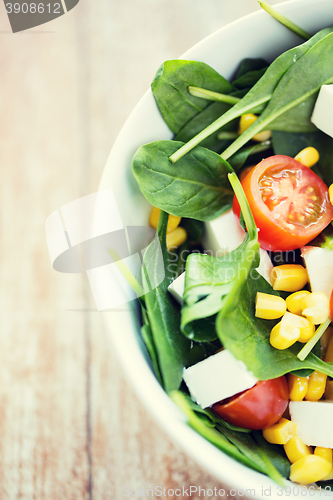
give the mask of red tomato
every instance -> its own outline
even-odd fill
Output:
[[[253,430],[260,430],[269,427],[279,421],[287,407],[289,400],[289,394],[287,381],[284,375],[279,378],[258,382],[254,387],[226,400],[214,404],[211,409],[222,418],[233,425]]]
[[[333,208],[329,200],[328,189],[324,182],[310,169],[292,158],[280,155],[276,155],[263,160],[245,176],[241,182],[247,198],[259,231],[258,236],[260,244],[264,249],[274,251],[283,251],[296,249],[306,244],[313,239],[329,224],[333,217]],[[240,208],[235,196],[233,206],[234,213],[239,216]]]

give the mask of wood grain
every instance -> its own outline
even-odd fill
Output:
[[[146,411],[127,382],[116,358],[101,314],[92,311],[95,307],[85,276],[56,273],[51,267],[46,246],[44,224],[47,216],[67,202],[96,191],[109,152],[123,123],[148,86],[162,60],[177,57],[200,39],[234,19],[258,8],[256,1],[194,0],[150,0],[118,2],[82,0],[72,11],[51,23],[23,33],[11,34],[3,3],[0,7],[1,120],[0,125],[0,296],[1,318],[0,341],[0,500],[51,500],[121,500],[125,488],[152,488],[157,485],[173,488],[196,484],[206,488],[218,486],[215,481],[173,444]]]

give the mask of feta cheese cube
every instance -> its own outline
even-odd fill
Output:
[[[319,129],[333,138],[333,84],[329,85],[322,85],[315,105],[311,119],[312,123]]]
[[[296,423],[297,427],[297,435],[307,446],[317,446],[327,448],[333,448],[333,428],[332,424],[333,420],[333,401],[318,401],[314,402],[306,401],[290,401],[289,408],[292,421]]]
[[[307,270],[312,293],[313,292],[322,292],[326,294],[329,300],[330,298],[333,286],[333,251],[327,248],[313,247],[302,247],[302,254]]]
[[[236,359],[227,348],[184,370],[183,378],[190,392],[192,398],[203,408],[209,407],[215,403],[239,393],[252,387],[258,382],[257,378],[248,370],[243,362]]]
[[[184,272],[179,276],[169,285],[168,290],[173,297],[181,304],[184,293],[185,283],[185,272]]]

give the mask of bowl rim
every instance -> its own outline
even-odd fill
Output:
[[[186,453],[207,472],[213,476],[227,488],[235,491],[246,492],[246,497],[252,497],[258,499],[267,496],[278,499],[283,494],[281,488],[267,477],[237,462],[222,452],[186,425],[186,418],[161,387],[152,372],[148,355],[142,351],[143,345],[137,337],[133,343],[136,333],[133,331],[139,327],[136,304],[130,303],[118,309],[104,312],[104,317],[114,345],[118,358],[125,374],[140,400],[152,416],[156,423],[164,430],[174,443]],[[131,128],[131,123],[147,106],[151,106],[153,97],[149,88],[127,119],[118,136],[112,149],[101,178],[99,189],[104,189],[111,186],[116,187],[119,183],[119,172],[116,176],[110,175],[118,156],[122,144],[128,135]],[[267,18],[268,14],[261,9],[240,18],[212,33],[185,52],[179,59],[187,59],[200,60],[200,54],[213,44],[221,35],[241,28],[249,22],[257,21],[268,24],[272,21],[278,25],[277,21]],[[325,5],[326,7],[333,6],[333,0],[291,0],[278,4],[277,9],[286,16],[290,12],[296,12],[301,6]],[[172,134],[165,124],[161,125],[161,131],[166,139],[171,138]],[[296,35],[289,35],[289,39],[300,40]],[[287,28],[276,26],[275,31],[280,31]],[[293,488],[299,487],[288,481],[289,485]],[[270,489],[270,495],[264,494]],[[120,323],[122,328],[116,328]],[[132,349],[127,349],[130,344]],[[299,495],[294,493],[292,497]]]

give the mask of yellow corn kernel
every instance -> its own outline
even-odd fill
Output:
[[[317,371],[314,371],[309,378],[308,384],[308,388],[307,392],[305,396],[305,400],[310,401],[319,401],[323,395],[325,391],[326,383],[327,379],[327,375]]]
[[[284,325],[288,325],[290,329],[293,326],[299,328],[300,334],[298,340],[300,342],[306,342],[312,337],[315,332],[315,327],[308,319],[298,315],[291,313],[287,311],[281,320]]]
[[[277,319],[283,316],[286,311],[286,303],[284,299],[280,296],[257,292],[255,306],[255,316],[259,318],[266,319]]]
[[[297,427],[295,423],[285,418],[281,418],[279,422],[263,430],[263,437],[269,442],[273,444],[280,444],[284,445],[292,438],[296,436]]]
[[[297,436],[294,436],[296,437],[292,437],[284,446],[284,449],[287,456],[290,462],[293,463],[297,462],[300,459],[307,455],[309,455],[312,453],[312,449],[309,446],[305,445],[303,441]]]
[[[313,324],[317,325],[325,322],[329,318],[330,312],[329,302],[328,298],[325,293],[321,292],[313,292],[308,295],[303,299],[302,304],[302,314],[310,320]]]
[[[241,116],[239,124],[239,134],[241,134],[246,130],[256,121],[258,117],[255,114],[249,113]],[[272,135],[271,131],[263,131],[256,134],[252,137],[252,139],[258,142],[262,142],[267,140],[270,139],[271,135]]]
[[[153,207],[150,214],[149,223],[152,228],[157,229],[160,213],[160,209],[156,207]],[[169,214],[168,220],[167,231],[167,232],[171,232],[175,230],[178,226],[181,220],[181,217],[176,216]]]
[[[327,362],[333,362],[333,335],[331,335],[329,340],[325,356],[324,361]],[[330,326],[329,328],[326,330],[329,330]]]
[[[288,380],[289,393],[289,397],[291,401],[302,401],[304,398],[307,392],[308,388],[308,378],[306,377],[299,377],[293,374],[289,373],[287,378]]]
[[[299,339],[300,335],[300,329],[296,326],[291,323],[283,324],[282,320],[277,324],[275,325],[271,331],[270,336],[270,344],[275,348],[279,350],[283,350],[288,348],[292,345]]]
[[[274,290],[278,290],[290,292],[295,292],[301,290],[305,286],[308,281],[308,275],[306,269],[302,265],[290,264],[285,264],[283,265],[274,267],[271,272],[271,282]]]
[[[181,227],[177,227],[175,230],[167,234],[166,239],[166,243],[168,250],[172,248],[177,247],[184,243],[185,242],[187,238],[187,234],[185,229]]]
[[[307,147],[299,152],[295,157],[295,159],[303,165],[310,168],[316,164],[319,160],[319,154],[317,150],[313,147]]]
[[[329,198],[332,205],[333,203],[333,185],[332,183],[329,187]]]
[[[320,456],[326,460],[331,464],[331,467],[333,464],[333,454],[332,449],[328,448],[318,447],[316,447],[314,451],[314,455]]]
[[[332,466],[328,461],[321,457],[313,454],[311,454],[303,457],[293,464],[291,465],[290,472],[290,480],[293,482],[305,485],[319,481],[325,478],[331,471]]]
[[[324,396],[326,400],[333,401],[333,380],[327,380],[325,390]]]
[[[302,290],[293,293],[286,298],[286,302],[287,308],[290,312],[294,314],[300,315],[302,314],[302,310],[301,305],[303,300],[306,296],[310,294],[310,292],[306,290]]]

